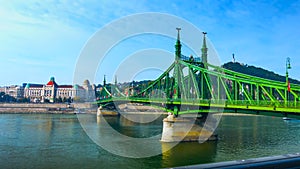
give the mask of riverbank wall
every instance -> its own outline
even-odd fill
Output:
[[[96,114],[97,110],[97,105],[89,103],[74,103],[70,104],[62,103],[4,103],[0,104],[0,113],[4,114],[5,113],[26,113],[30,114],[37,113],[43,113],[60,114],[64,114],[85,113],[92,113]]]

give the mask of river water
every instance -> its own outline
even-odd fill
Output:
[[[56,168],[54,169],[77,168],[160,168],[234,160],[238,160],[259,157],[277,155],[300,152],[300,120],[283,121],[281,117],[263,116],[236,114],[224,114],[217,129],[219,140],[203,143],[180,143],[172,149],[161,154],[145,158],[132,158],[115,155],[98,145],[93,141],[82,127],[77,115],[49,114],[0,114],[0,168]],[[147,138],[162,133],[162,122],[163,116],[159,117],[154,121],[150,123],[135,123],[121,116],[122,117],[105,117],[105,120],[116,130],[131,137]],[[129,146],[127,140],[119,140],[113,135],[109,135],[109,130],[105,128],[99,129],[102,119],[97,119],[95,115],[79,115],[90,120],[84,122],[88,127],[94,131],[100,131],[98,137],[112,140],[112,142],[117,141],[120,148],[124,145]],[[165,143],[161,143],[158,138],[152,146],[154,150],[166,150],[170,145]],[[132,146],[133,150],[137,147]],[[120,151],[126,151],[121,148]]]

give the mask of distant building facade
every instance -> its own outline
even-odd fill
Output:
[[[55,81],[54,77],[51,77],[49,82],[46,84],[33,84],[27,83],[24,89],[24,97],[30,99],[31,102],[54,102],[58,99],[70,100],[79,101],[91,101],[95,100],[95,86],[90,84],[88,80],[84,80],[83,86],[75,85],[58,85]]]
[[[8,86],[0,87],[0,92],[2,92],[6,94],[16,98],[16,99],[20,99],[24,97],[24,87],[22,86],[14,85],[10,85],[12,86]]]

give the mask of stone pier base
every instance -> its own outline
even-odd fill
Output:
[[[109,110],[102,109],[102,107],[99,107],[97,110],[97,116],[102,116],[100,115],[105,116],[118,116],[119,114],[117,111]]]
[[[174,117],[171,113],[168,117],[163,120],[163,129],[161,141],[164,142],[192,142],[196,141],[201,142],[217,140],[217,135],[210,131],[209,131],[202,127],[204,122],[199,119],[193,118]]]

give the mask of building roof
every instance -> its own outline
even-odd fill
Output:
[[[55,85],[53,86],[58,87],[57,83],[55,82],[54,77],[51,77],[50,80],[46,85],[48,86],[52,86]]]
[[[26,88],[43,88],[44,86],[47,87],[52,86],[50,87],[54,86],[56,88],[61,88],[59,89],[66,88],[71,89],[73,88],[77,90],[79,89],[81,90],[85,90],[85,88],[84,87],[77,84],[76,83],[73,87],[73,85],[59,85],[55,82],[55,78],[53,77],[52,76],[46,85],[41,84],[37,84],[23,83],[23,86]],[[90,84],[88,80],[86,80],[85,79],[84,84],[89,86]]]
[[[43,85],[41,84],[31,84],[27,83],[26,88],[43,88]]]
[[[72,87],[75,87],[73,88],[77,90],[80,89],[84,90],[85,89],[81,86],[77,84],[76,84]]]
[[[59,85],[58,88],[73,88],[73,86],[71,85]]]

